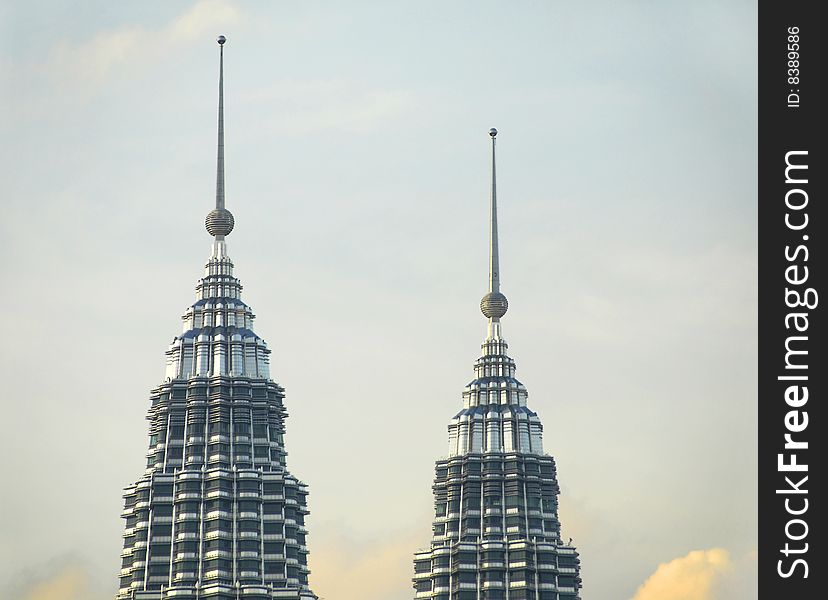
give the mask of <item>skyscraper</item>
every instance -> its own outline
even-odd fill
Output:
[[[414,583],[416,599],[451,600],[577,600],[581,583],[578,553],[572,545],[561,540],[557,498],[559,493],[554,458],[542,450],[542,425],[536,413],[527,407],[527,389],[515,378],[515,363],[507,354],[507,345],[501,333],[501,320],[508,308],[507,298],[500,292],[497,213],[495,149],[497,131],[491,128],[492,158],[490,217],[489,289],[479,305],[488,322],[487,336],[482,345],[482,355],[474,365],[475,377],[463,390],[463,409],[449,422],[449,457],[437,461],[433,488],[435,508],[431,548],[416,553]]]
[[[307,487],[286,470],[284,442],[285,423],[284,389],[270,378],[267,344],[253,331],[254,314],[240,296],[242,288],[226,250],[226,238],[235,226],[232,214],[225,207],[224,164],[223,62],[224,36],[219,36],[220,54],[216,204],[206,219],[206,229],[214,238],[204,277],[196,284],[197,300],[183,314],[183,333],[174,339],[166,353],[166,380],[152,391],[146,472],[124,492],[126,529],[118,600],[205,599],[219,600],[316,599],[308,586],[305,519]]]

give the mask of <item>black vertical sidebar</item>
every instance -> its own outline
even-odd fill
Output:
[[[789,599],[806,600],[828,598],[828,565],[826,549],[828,537],[821,525],[824,519],[828,474],[824,465],[828,452],[826,418],[828,363],[824,357],[828,339],[824,304],[828,304],[826,245],[828,226],[825,150],[826,143],[825,113],[828,107],[824,90],[826,73],[824,24],[817,15],[818,2],[760,1],[759,6],[759,199],[759,598],[771,600]]]

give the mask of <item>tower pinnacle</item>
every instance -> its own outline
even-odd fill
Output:
[[[488,131],[492,141],[492,172],[490,202],[490,228],[489,251],[489,291],[482,299],[480,305],[482,313],[489,319],[489,338],[499,338],[499,320],[507,312],[508,302],[505,296],[500,291],[498,235],[497,220],[496,171],[496,163],[495,154],[497,130],[493,128]]]
[[[217,154],[216,203],[215,209],[208,214],[205,223],[208,233],[216,237],[216,241],[221,242],[234,228],[234,219],[232,213],[225,208],[225,184],[224,161],[224,112],[223,89],[223,47],[227,38],[221,34],[217,39],[220,49],[220,64],[218,106],[218,131]]]
[[[516,365],[501,334],[500,321],[509,306],[505,296],[500,292],[495,161],[496,130],[492,128],[492,171],[490,209],[489,288],[481,303],[481,310],[488,319],[488,334],[481,346],[482,354],[474,366],[475,378],[463,387],[463,408],[450,420],[448,456],[435,463],[433,536],[429,547],[416,553],[413,580],[416,598],[499,600],[580,600],[580,557],[571,543],[562,543],[558,506],[559,486],[554,458],[544,451],[541,419],[527,404],[528,391],[516,378]]]
[[[182,317],[183,326],[166,351],[166,369],[163,382],[153,389],[149,404],[149,441],[146,468],[135,482],[126,488],[123,516],[125,524],[117,600],[188,600],[207,598],[229,600],[319,600],[309,587],[307,556],[307,486],[287,470],[284,437],[287,414],[284,389],[270,377],[270,348],[254,330],[254,312],[241,298],[242,285],[227,254],[225,237],[233,228],[233,217],[225,207],[224,184],[223,51],[226,37],[219,36],[220,56],[216,202],[205,223],[212,239],[212,253],[196,286],[196,297]]]

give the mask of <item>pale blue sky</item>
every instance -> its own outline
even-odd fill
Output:
[[[6,2],[0,9],[0,59],[3,209],[0,250],[6,342],[0,346],[6,480],[0,500],[0,597],[39,599],[36,583],[54,573],[76,577],[75,596],[99,600],[115,593],[122,531],[120,489],[140,475],[145,460],[147,391],[162,380],[165,347],[177,332],[211,245],[202,223],[214,200],[217,34],[226,34],[227,204],[237,221],[227,246],[273,355],[273,377],[287,388],[289,468],[310,485],[311,584],[327,600],[410,599],[411,554],[429,541],[433,461],[447,450],[446,423],[457,411],[486,327],[477,305],[485,290],[489,127],[498,127],[502,287],[511,302],[503,329],[534,408],[545,423],[545,446],[558,460],[564,532],[582,551],[585,600],[630,599],[658,565],[697,550],[725,548],[740,576],[750,573],[756,541],[756,14],[753,2],[347,2],[96,2],[75,5],[59,2]]]

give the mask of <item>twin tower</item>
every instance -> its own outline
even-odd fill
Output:
[[[286,467],[284,389],[270,377],[268,345],[253,330],[254,312],[241,298],[241,286],[226,250],[226,237],[233,231],[234,217],[225,206],[224,179],[223,58],[224,36],[220,38],[216,207],[207,215],[206,228],[214,239],[204,275],[196,285],[197,299],[183,314],[183,332],[175,338],[166,353],[166,379],[150,393],[149,444],[145,473],[125,490],[125,528],[118,600],[234,600],[317,599],[309,584],[306,487]],[[554,459],[543,451],[541,421],[527,405],[527,390],[517,379],[500,326],[509,304],[500,290],[495,167],[496,130],[491,129],[492,171],[490,206],[489,288],[480,305],[489,325],[481,356],[475,363],[475,376],[463,392],[463,408],[449,423],[449,455],[435,463],[433,536],[429,549],[417,552],[414,559],[414,598],[436,600],[578,600],[580,585],[578,553],[561,539],[557,500],[559,492]]]

